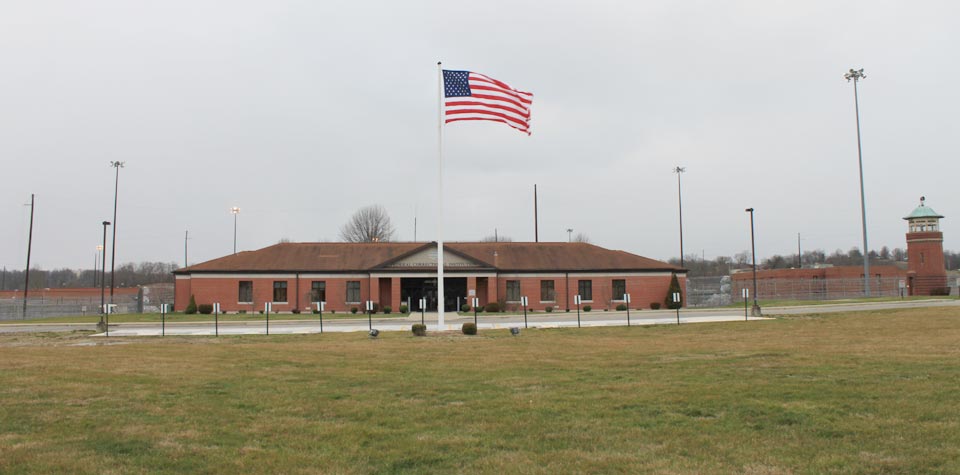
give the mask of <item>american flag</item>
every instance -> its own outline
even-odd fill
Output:
[[[530,135],[530,107],[532,103],[533,93],[520,91],[502,82],[481,74],[469,71],[443,70],[445,105],[445,123],[468,120],[487,120],[501,122]]]

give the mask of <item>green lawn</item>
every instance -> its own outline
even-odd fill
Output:
[[[100,315],[86,315],[84,316],[63,316],[25,320],[2,320],[0,324],[49,323],[97,323],[100,319]],[[161,321],[161,313],[151,313],[135,314],[119,314],[109,315],[110,323],[156,323]],[[213,322],[215,317],[213,314],[185,314],[177,312],[166,315],[166,322]],[[217,317],[221,322],[232,321],[264,321],[265,314],[255,313],[242,314],[236,313],[222,314]],[[285,313],[280,314],[270,313],[271,320],[319,320],[319,315],[310,313],[303,313],[299,314]],[[361,313],[353,314],[349,312],[342,312],[334,313],[324,312],[323,319],[367,319],[367,314]],[[406,318],[407,314],[394,313],[388,314],[379,313],[373,314],[373,318]]]
[[[943,296],[908,296],[903,298],[897,297],[878,297],[825,300],[759,300],[760,307],[805,306],[847,304],[883,302],[890,302],[905,301],[957,299],[957,297]],[[724,308],[743,308],[743,301],[739,300],[728,305]],[[752,300],[748,300],[748,304],[752,305]]]
[[[362,333],[240,337],[94,338],[81,333],[53,335],[0,334],[0,473],[682,473],[687,474],[960,473],[960,311],[933,308],[782,318],[768,321],[650,327],[529,330],[514,338],[505,331],[487,331],[473,338],[451,333],[418,338],[405,333],[385,333],[374,341]]]

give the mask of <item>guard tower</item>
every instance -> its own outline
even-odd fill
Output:
[[[919,206],[903,219],[908,222],[908,231],[906,235],[908,263],[907,282],[910,295],[935,295],[947,287],[947,281],[942,243],[943,237],[939,227],[939,220],[945,217],[925,205],[925,198],[921,197]]]

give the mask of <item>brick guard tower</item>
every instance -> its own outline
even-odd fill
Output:
[[[942,244],[943,236],[939,228],[939,220],[945,217],[924,205],[925,198],[921,197],[919,206],[903,219],[908,222],[908,231],[906,235],[908,262],[907,283],[909,295],[935,295],[947,287],[947,281],[944,256]]]

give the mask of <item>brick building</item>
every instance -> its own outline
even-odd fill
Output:
[[[175,271],[175,309],[184,310],[192,294],[198,303],[220,303],[222,309],[229,312],[263,310],[265,302],[272,302],[273,312],[308,311],[319,301],[325,301],[327,310],[348,311],[354,307],[362,311],[367,300],[373,300],[380,308],[389,307],[396,311],[409,301],[411,311],[419,311],[419,298],[427,299],[427,310],[437,309],[437,243],[282,243],[258,250],[238,253],[191,266]],[[622,302],[624,292],[631,294],[631,308],[649,308],[651,304],[664,302],[673,273],[677,275],[684,289],[686,270],[673,265],[625,252],[583,243],[454,242],[444,244],[445,310],[454,311],[458,303],[476,296],[481,306],[493,301],[504,304],[509,308],[519,306],[520,297],[527,296],[531,310],[564,310],[575,308],[574,295],[580,294],[584,305],[591,305],[595,310],[613,309]]]

